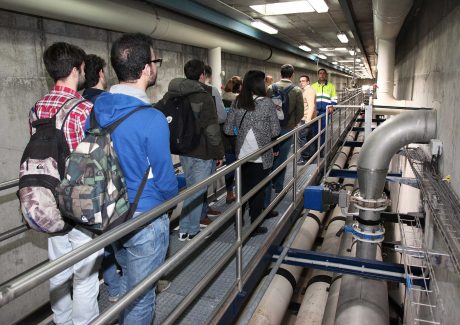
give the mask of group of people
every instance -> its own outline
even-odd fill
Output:
[[[257,70],[248,71],[243,78],[234,76],[226,83],[222,96],[218,88],[207,83],[213,71],[200,60],[190,60],[184,66],[184,77],[171,80],[167,92],[159,102],[153,105],[145,90],[155,85],[162,59],[155,56],[152,37],[138,33],[124,35],[114,41],[111,49],[110,60],[119,82],[107,89],[106,62],[96,55],[88,55],[79,47],[63,42],[54,43],[45,50],[43,58],[46,69],[55,82],[51,91],[36,102],[33,111],[37,119],[51,118],[70,98],[84,99],[70,113],[63,126],[63,131],[71,152],[84,137],[88,114],[93,110],[99,127],[104,128],[141,106],[152,105],[151,109],[138,110],[119,125],[112,135],[113,145],[125,178],[129,200],[133,202],[146,170],[150,168],[144,189],[141,194],[134,217],[159,205],[175,196],[179,190],[171,158],[168,123],[161,110],[171,98],[186,97],[193,112],[199,133],[199,142],[193,149],[179,157],[185,175],[187,188],[195,185],[208,177],[225,162],[229,164],[261,148],[279,136],[310,120],[336,103],[335,88],[327,80],[327,73],[323,68],[319,72],[319,81],[310,88],[308,75],[301,75],[299,86],[293,86],[289,93],[289,109],[280,120],[272,98],[274,85],[267,86],[265,73]],[[55,324],[87,324],[99,314],[97,299],[99,292],[98,272],[103,254],[104,281],[109,285],[109,300],[114,302],[160,266],[164,261],[169,243],[169,216],[165,214],[101,251],[93,254],[50,279],[50,298]],[[258,183],[287,159],[292,140],[286,140],[276,147],[265,152],[242,166],[242,196],[254,188]],[[192,240],[200,231],[200,223],[209,223],[208,216],[220,213],[207,206],[207,188],[203,189],[185,198],[179,222],[179,241]],[[48,259],[54,260],[91,240],[94,236],[80,227],[74,227],[69,231],[48,237]],[[151,324],[154,315],[155,291],[153,287],[140,296],[122,312],[119,318],[121,324]],[[272,184],[277,193],[282,192],[285,170],[274,178],[273,183],[260,190],[249,200],[248,206],[252,223],[271,202]],[[281,67],[281,80],[275,83],[281,90],[293,84],[294,67],[288,63]],[[234,175],[230,174],[225,179],[227,192],[226,203],[235,202]],[[313,126],[301,133],[300,140],[304,143],[316,133]],[[308,159],[314,149],[309,149],[303,152],[300,163]],[[267,232],[267,228],[258,226],[253,235]],[[116,270],[114,256],[121,269],[121,275]],[[69,284],[73,278],[73,293]],[[277,216],[272,211],[267,217]],[[83,96],[77,92],[84,89]]]

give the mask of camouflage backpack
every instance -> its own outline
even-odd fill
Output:
[[[65,162],[70,153],[69,147],[62,130],[71,111],[83,101],[83,99],[71,98],[65,102],[51,118],[39,119],[35,105],[30,112],[33,133],[21,159],[19,177],[19,189],[17,193],[19,198],[21,211],[26,222],[34,230],[47,233],[59,233],[67,230],[69,226],[63,219],[57,206],[55,188],[64,176]]]
[[[130,208],[125,180],[112,143],[111,134],[117,126],[134,113],[151,106],[141,106],[105,128],[98,128],[93,109],[90,115],[90,127],[85,138],[70,155],[65,177],[56,189],[59,201],[59,208],[63,216],[75,223],[95,233],[99,234],[116,226],[131,218],[134,213],[141,194],[145,185],[150,168],[150,165],[146,171],[133,203]]]

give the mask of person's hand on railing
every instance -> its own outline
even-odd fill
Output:
[[[334,106],[330,105],[328,107],[327,105],[328,112],[332,114],[334,111]]]
[[[216,168],[219,168],[223,166],[224,164],[224,163],[223,159],[219,159],[221,160],[216,160]]]

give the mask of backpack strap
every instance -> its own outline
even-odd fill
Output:
[[[133,114],[137,112],[138,111],[149,108],[153,108],[153,106],[151,105],[143,105],[145,106],[140,106],[128,113],[127,114],[116,121],[109,125],[104,128],[107,132],[112,133],[116,128],[118,126],[125,120]],[[95,120],[95,115],[94,118]]]
[[[292,84],[290,85],[284,89],[284,92],[287,96],[288,94],[295,86],[296,85]]]
[[[55,117],[59,111],[64,107],[67,106],[71,106],[71,107],[66,114],[61,125],[61,127],[60,129],[62,130],[65,124],[67,119],[72,111],[79,105],[84,102],[88,100],[84,99],[70,98],[72,99],[67,100],[61,107],[54,115]]]
[[[136,194],[133,204],[130,205],[129,212],[127,218],[127,220],[131,219],[135,212],[142,193],[146,184],[151,166],[149,165],[146,170],[144,174],[143,178]]]
[[[273,95],[276,95],[274,96],[278,95],[279,89],[276,83],[273,83],[272,86],[272,91]]]
[[[248,111],[246,110],[245,109],[245,113],[244,113],[239,125],[238,129],[241,129],[241,126],[246,115]]]

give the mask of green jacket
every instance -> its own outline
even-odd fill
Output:
[[[283,126],[283,129],[291,130],[295,128],[301,120],[304,115],[304,106],[302,90],[298,86],[294,86],[293,90],[290,90],[288,94],[289,100],[289,112],[287,117],[285,116],[288,120],[286,125]],[[288,79],[281,79],[280,81],[276,82],[277,86],[281,89],[288,87],[292,82]],[[267,91],[268,97],[272,97],[273,93],[271,85]]]
[[[216,159],[214,160],[222,159],[224,155],[224,150],[221,138],[221,134],[217,116],[216,109],[213,98],[204,88],[200,82],[183,78],[176,78],[169,83],[168,90],[164,97],[154,106],[161,110],[168,99],[181,96],[186,96],[189,100],[200,131],[200,142],[198,146],[190,152],[184,155],[191,157],[205,160]]]

